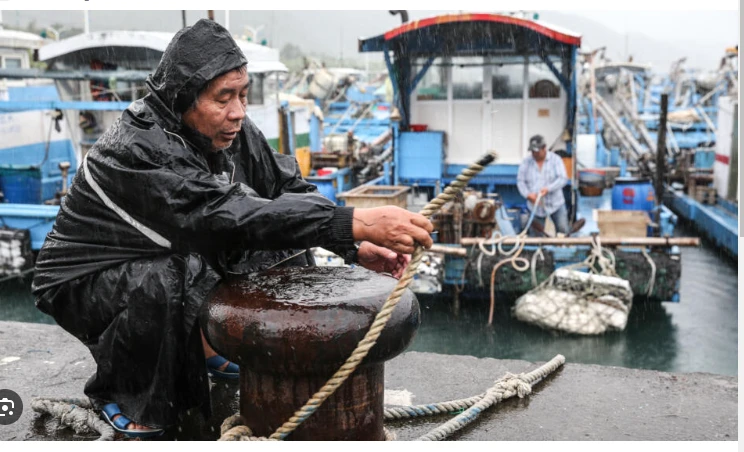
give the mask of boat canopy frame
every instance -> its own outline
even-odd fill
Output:
[[[98,31],[77,35],[45,45],[39,51],[39,60],[47,63],[48,69],[28,69],[0,68],[0,79],[37,79],[52,80],[56,82],[81,82],[92,81],[112,84],[122,82],[132,85],[145,82],[157,66],[163,54],[175,33],[167,32],[137,31]],[[120,111],[126,109],[130,102],[83,100],[36,100],[26,99],[22,101],[7,101],[0,103],[0,112],[11,112],[52,109],[98,111]],[[280,61],[278,50],[242,40],[235,41],[248,60],[247,71],[251,76],[260,78],[262,82],[269,76],[288,72],[288,68]],[[92,69],[88,67],[91,60],[97,60],[106,64],[112,55],[117,55],[117,62],[121,67],[116,68]],[[261,99],[265,94],[262,86]]]
[[[565,130],[569,133],[566,148],[568,154],[572,153],[577,101],[577,56],[581,41],[581,35],[540,22],[499,14],[449,14],[406,23],[378,36],[359,39],[359,52],[382,52],[393,85],[394,103],[401,115],[400,130],[408,130],[411,116],[411,98],[417,86],[437,57],[481,56],[490,58],[491,64],[516,59],[530,61],[536,57],[545,63],[567,93],[566,118]],[[423,66],[415,73],[416,61],[425,60]],[[561,63],[561,71],[555,65],[556,60]]]

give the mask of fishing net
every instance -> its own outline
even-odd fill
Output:
[[[633,293],[629,282],[618,277],[614,270],[614,256],[597,243],[588,259],[583,263],[556,270],[547,280],[518,299],[513,309],[513,313],[517,319],[545,328],[583,335],[595,335],[614,330],[621,330],[625,328],[632,303]],[[589,268],[589,273],[575,270],[582,267]]]

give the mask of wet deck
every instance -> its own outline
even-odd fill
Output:
[[[699,373],[675,374],[662,372],[569,363],[553,376],[538,384],[527,399],[511,399],[488,410],[472,424],[450,438],[456,440],[738,440],[738,385],[736,377]],[[84,384],[96,367],[86,348],[57,326],[0,321],[0,388],[15,390],[25,402],[21,420],[8,426],[0,426],[0,440],[94,439],[75,435],[66,430],[56,431],[56,422],[40,417],[29,408],[30,400],[36,396],[59,397],[81,397]],[[481,393],[507,372],[517,373],[534,369],[537,365],[524,361],[441,355],[428,353],[408,352],[394,359],[386,365],[386,389],[410,391],[414,405],[467,397]],[[215,415],[207,424],[195,418],[186,419],[181,427],[167,434],[163,439],[216,439],[221,419],[237,411],[237,385],[220,383],[212,387]],[[442,417],[385,424],[397,435],[397,440],[413,440],[450,418]]]

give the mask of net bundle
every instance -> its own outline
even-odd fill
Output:
[[[543,328],[584,335],[595,335],[614,330],[624,330],[632,304],[633,295],[629,282],[618,277],[584,272],[571,269],[557,269],[550,278],[518,299],[513,310],[515,317],[520,320]]]

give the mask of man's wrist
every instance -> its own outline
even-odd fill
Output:
[[[355,242],[351,248],[347,251],[343,257],[345,264],[349,265],[354,264],[358,264],[359,260],[358,259],[358,255],[359,247],[361,242]]]
[[[330,224],[332,240],[339,245],[348,246],[348,244],[354,240],[354,235],[353,231],[354,225],[354,207],[347,207],[337,206],[334,211],[333,217]]]

